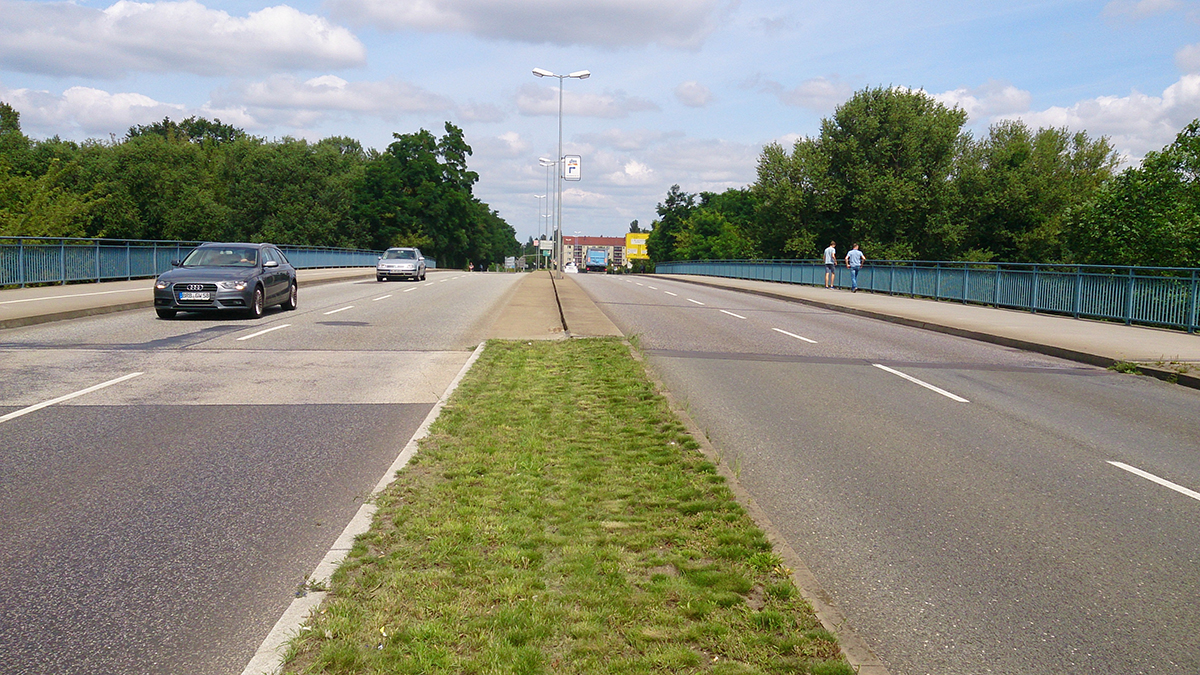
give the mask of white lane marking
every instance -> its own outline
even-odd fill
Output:
[[[329,311],[324,313],[324,315],[329,315],[348,310],[354,308],[354,306],[346,306],[335,310]]]
[[[636,285],[640,286],[644,286],[643,284],[639,282],[635,282]]]
[[[411,292],[417,290],[418,287],[413,287],[415,288],[410,288],[403,291],[405,293]]]
[[[646,287],[652,290],[658,290],[657,287],[647,285],[649,286]]]
[[[291,324],[281,324],[276,326],[259,331],[249,335],[237,338],[237,341],[244,341],[284,328],[291,326]]]
[[[1129,465],[1120,462],[1112,461],[1107,462],[1116,467],[1175,491],[1197,500],[1200,500],[1200,493],[1189,489]]]
[[[4,422],[55,404],[81,396],[133,378],[142,375],[144,372],[136,372],[117,378],[62,396],[19,410],[0,416],[0,422]]]
[[[672,292],[666,291],[664,291],[666,294],[674,297],[678,297],[678,294]]]
[[[388,294],[377,298],[373,298],[372,302],[383,300],[392,297],[392,294]]]
[[[774,331],[787,335],[793,338],[801,340],[813,344],[817,344],[817,341],[777,328],[773,328]]]
[[[150,287],[144,288],[116,290],[98,292],[69,294],[4,301],[0,301],[0,305],[14,304],[21,303],[61,299],[69,298],[95,296],[120,293],[141,292],[146,292],[152,288]]]
[[[746,319],[746,317],[726,310],[720,310],[721,312],[734,317],[741,319]]]
[[[698,305],[704,306],[706,304],[705,303],[689,298],[687,300]]]
[[[871,364],[876,367],[890,373],[894,374],[918,385],[940,394],[955,401],[963,403],[970,403],[967,399],[963,398],[906,374],[880,364]]]

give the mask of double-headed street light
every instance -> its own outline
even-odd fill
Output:
[[[563,263],[563,256],[561,230],[562,208],[561,204],[562,188],[562,175],[561,164],[563,160],[562,145],[563,111],[563,80],[567,78],[586,79],[591,76],[588,70],[581,70],[565,75],[559,75],[547,70],[535,67],[532,72],[536,77],[554,77],[559,79],[560,86],[559,107],[559,127],[557,160],[560,166],[557,183],[557,208],[558,214],[556,228],[555,244],[558,267],[558,273],[561,278]]]

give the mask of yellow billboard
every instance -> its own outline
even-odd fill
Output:
[[[626,260],[649,259],[646,244],[649,233],[627,233],[625,236],[625,256]]]

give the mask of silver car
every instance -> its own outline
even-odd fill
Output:
[[[410,278],[420,280],[426,279],[426,261],[419,249],[410,247],[397,247],[387,249],[378,260],[376,268],[376,280],[381,282],[393,279],[405,279]]]

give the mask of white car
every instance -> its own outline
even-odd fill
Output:
[[[579,272],[577,265],[573,262],[568,262],[563,269],[564,273],[575,274]]]
[[[382,282],[392,279],[402,279],[411,278],[423,281],[426,277],[426,266],[425,259],[418,248],[404,247],[388,248],[378,260],[376,268],[376,280]]]

